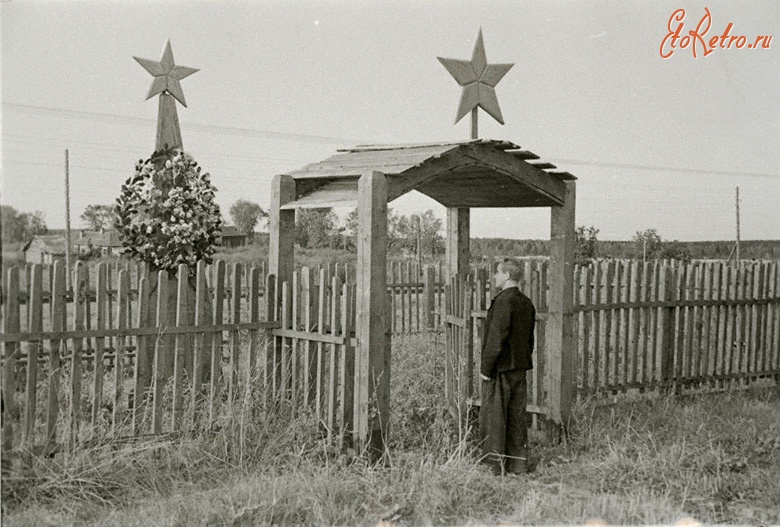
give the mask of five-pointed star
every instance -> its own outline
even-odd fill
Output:
[[[500,123],[504,123],[494,88],[514,64],[487,64],[481,28],[474,47],[471,61],[444,58],[438,57],[438,59],[463,89],[456,118],[456,123],[471,110],[479,106]]]
[[[183,92],[179,81],[198,71],[198,69],[175,65],[172,51],[170,41],[167,42],[160,61],[156,61],[134,57],[133,58],[154,77],[153,81],[147,96],[147,100],[153,96],[167,91],[169,93],[185,107],[187,106]]]

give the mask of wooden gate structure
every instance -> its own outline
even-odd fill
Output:
[[[568,419],[573,393],[574,354],[572,324],[573,279],[575,238],[575,178],[569,173],[556,170],[554,165],[538,161],[540,157],[508,141],[475,139],[467,141],[397,145],[369,145],[340,150],[330,158],[273,178],[270,212],[269,271],[279,284],[291,284],[294,266],[295,209],[357,206],[358,218],[354,342],[351,334],[337,337],[354,350],[353,421],[352,438],[358,448],[368,447],[372,452],[383,452],[389,430],[390,346],[387,294],[387,203],[415,189],[447,207],[446,276],[454,285],[469,272],[470,208],[548,207],[552,208],[550,281],[544,337],[546,341],[544,379],[546,393],[545,412],[548,419],[561,426]],[[470,337],[465,318],[453,312],[448,322],[449,346],[445,360],[455,365],[464,358],[462,343]],[[453,367],[446,389],[452,395],[455,382],[462,387],[474,386],[473,368]],[[290,320],[292,304],[281,302],[269,316],[269,321]],[[309,330],[285,334],[297,341],[322,341]],[[450,305],[457,305],[459,286],[451,288]],[[286,330],[276,329],[279,336]]]

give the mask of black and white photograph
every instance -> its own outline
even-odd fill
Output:
[[[780,40],[780,4],[772,1],[444,0],[0,0],[0,192],[1,524],[12,526],[159,526],[362,525],[374,527],[512,525],[780,525]]]

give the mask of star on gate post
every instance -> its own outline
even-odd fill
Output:
[[[477,107],[480,107],[501,124],[504,124],[502,115],[494,88],[497,84],[515,64],[487,64],[481,28],[476,39],[471,61],[436,57],[463,89],[455,121],[456,123],[471,110],[472,114],[472,139],[477,139]]]
[[[198,71],[199,69],[176,65],[169,39],[166,44],[160,61],[133,57],[144,69],[154,77],[153,81],[146,98],[147,100],[155,95],[160,94],[160,99],[158,115],[157,137],[156,150],[162,150],[166,144],[170,147],[182,147],[182,143],[175,103],[171,98],[172,96],[185,107],[188,107],[179,81]]]

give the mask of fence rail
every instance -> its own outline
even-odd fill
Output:
[[[77,444],[92,437],[122,437],[178,430],[219,419],[220,407],[237,394],[239,380],[261,374],[264,397],[282,397],[313,406],[333,439],[346,438],[354,415],[351,398],[354,369],[355,287],[346,268],[330,267],[296,272],[292,283],[279,285],[260,268],[217,262],[210,266],[200,265],[191,279],[184,269],[175,282],[147,270],[77,265],[72,291],[66,291],[64,265],[33,266],[28,270],[8,269],[2,308],[3,402],[16,427],[18,444]],[[612,392],[696,383],[721,387],[762,377],[780,378],[780,280],[777,262],[743,262],[736,266],[717,261],[686,264],[666,262],[606,261],[575,267],[573,316],[579,393]],[[470,371],[478,371],[484,320],[492,294],[490,265],[474,269],[469,280],[473,296],[468,310],[456,311],[445,303],[447,296],[441,268],[393,263],[388,273],[388,319],[395,334],[442,329],[447,321],[457,329],[448,339],[471,340]],[[530,405],[541,414],[545,407],[545,325],[549,284],[546,260],[526,260],[519,285],[538,306],[536,366],[529,376]],[[478,396],[479,384],[471,376],[470,395]]]
[[[744,262],[737,266],[719,262],[699,262],[686,265],[656,262],[618,261],[577,268],[575,272],[575,330],[578,361],[578,388],[585,393],[600,390],[624,391],[630,388],[650,389],[659,385],[701,383],[721,385],[726,381],[780,375],[780,288],[777,262]]]

